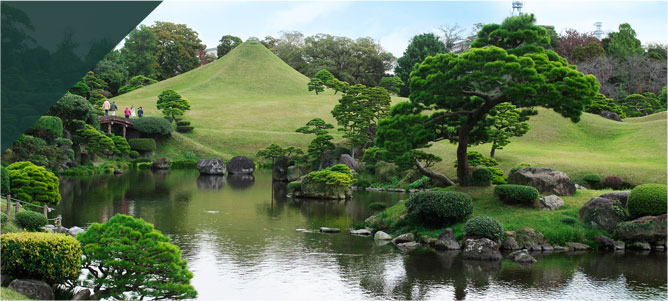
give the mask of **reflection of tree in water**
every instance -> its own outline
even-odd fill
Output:
[[[223,188],[225,184],[225,176],[219,175],[200,175],[197,179],[197,185],[198,189],[213,190],[219,190]]]
[[[557,254],[531,253],[538,261],[537,263],[529,266],[524,266],[508,260],[503,261],[502,266],[503,267],[496,280],[507,285],[520,287],[529,289],[537,287],[546,288],[558,288],[567,286],[572,279],[577,267],[582,263],[584,258],[582,254],[562,253]]]
[[[227,176],[227,182],[228,184],[232,189],[241,190],[249,188],[255,183],[255,177],[251,174],[231,174]]]
[[[618,279],[623,276],[625,281],[630,290],[641,290],[645,287],[658,287],[665,286],[667,282],[667,261],[665,253],[628,251],[623,252],[613,252],[594,254],[587,254],[587,259],[581,262],[582,272],[590,278],[597,280]]]

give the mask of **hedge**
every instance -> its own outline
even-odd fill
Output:
[[[193,169],[197,168],[197,161],[191,160],[178,160],[180,161],[175,161],[171,163],[170,168],[173,169]]]
[[[41,116],[32,126],[26,133],[32,133],[37,136],[44,138],[54,139],[62,136],[63,128],[63,122],[59,117],[55,116]],[[44,133],[46,133],[50,137],[45,137]]]
[[[189,133],[193,131],[194,127],[192,126],[177,126],[176,130],[180,133]]]
[[[666,207],[668,203],[667,185],[659,184],[643,184],[634,188],[630,193],[627,202],[627,208],[632,218],[636,218],[644,216],[652,216],[664,214],[667,212]]]
[[[534,201],[539,198],[539,194],[535,187],[521,185],[509,184],[503,184],[495,187],[494,191],[494,195],[498,197],[503,203],[514,204],[533,205]]]
[[[63,234],[59,234],[36,232],[22,232],[18,233],[8,233],[0,236],[2,271],[2,275],[15,279],[36,279],[44,281],[50,284],[60,284],[78,279],[81,269],[82,252],[80,243],[74,238]]]
[[[492,178],[493,176],[491,171],[486,168],[478,168],[472,172],[472,184],[475,186],[490,186],[492,182]]]
[[[590,185],[595,185],[601,182],[601,177],[597,174],[585,174],[583,177],[583,181],[584,181]]]
[[[143,133],[152,136],[168,135],[172,132],[172,128],[171,123],[167,120],[163,118],[159,117],[143,117],[141,118],[136,118],[134,122],[134,128]]]
[[[448,226],[463,220],[472,213],[473,209],[472,200],[471,196],[465,193],[448,191],[427,191],[411,194],[406,204],[407,216],[427,226],[434,227]]]
[[[496,241],[500,240],[504,233],[503,227],[501,225],[498,221],[491,217],[485,216],[476,216],[471,219],[466,223],[465,228],[466,233],[468,237],[487,238]]]
[[[156,144],[154,139],[150,138],[136,138],[132,139],[129,139],[128,142],[132,150],[143,152],[155,151],[156,149]]]
[[[175,125],[180,126],[190,126],[190,122],[188,121],[179,121],[175,123],[177,124]]]
[[[25,211],[18,212],[15,216],[16,223],[21,227],[29,231],[39,231],[41,227],[45,226],[48,222],[47,218],[42,214],[37,212]]]

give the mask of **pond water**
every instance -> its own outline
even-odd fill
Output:
[[[429,299],[433,300],[496,299],[666,299],[666,253],[598,253],[537,255],[538,263],[527,268],[506,260],[495,262],[464,261],[457,253],[420,250],[405,255],[390,244],[380,246],[370,238],[349,235],[347,229],[351,223],[363,220],[372,214],[368,206],[369,202],[380,201],[391,205],[407,197],[404,193],[356,192],[352,200],[341,201],[294,200],[285,198],[286,184],[272,184],[270,172],[256,172],[255,176],[237,177],[200,177],[197,171],[174,171],[164,172],[139,171],[117,176],[61,179],[62,200],[55,214],[62,214],[64,226],[85,226],[93,222],[102,222],[119,213],[140,217],[153,224],[179,246],[194,276],[192,283],[202,299],[288,299],[292,300]],[[295,229],[317,229],[322,226],[342,228],[341,234],[328,234],[301,232]]]

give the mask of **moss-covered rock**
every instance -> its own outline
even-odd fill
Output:
[[[311,172],[302,179],[301,184],[301,191],[296,191],[294,196],[307,198],[328,199],[348,199],[353,195],[350,186],[353,180],[353,176],[349,168],[343,164],[338,164],[328,168],[318,171]]]
[[[626,216],[625,211],[620,202],[616,200],[607,199],[607,198],[596,197],[591,199],[583,205],[579,212],[579,217],[585,225],[588,225],[594,228],[601,229],[610,232],[617,226],[617,224],[625,220]]]
[[[615,232],[617,239],[627,242],[632,242],[639,241],[650,242],[665,241],[667,234],[666,214],[656,216],[648,216],[639,218],[631,221],[619,223],[615,230]]]

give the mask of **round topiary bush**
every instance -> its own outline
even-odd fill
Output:
[[[387,206],[388,205],[382,202],[373,202],[368,205],[371,210],[382,210],[386,208]]]
[[[475,170],[474,170],[472,174],[472,184],[475,186],[490,186],[492,181],[492,177],[493,177],[492,173],[489,169],[485,168],[479,168]]]
[[[5,233],[0,238],[2,269],[3,277],[8,276],[13,279],[38,279],[51,284],[60,284],[77,279],[81,270],[82,252],[80,243],[73,237],[61,234],[30,232]]]
[[[135,151],[136,150],[132,150],[128,152],[128,156],[129,154],[130,158],[134,158],[133,159],[139,158],[140,155],[139,152]]]
[[[591,186],[593,186],[600,183],[601,181],[601,177],[597,174],[587,174],[583,176],[583,180]]]
[[[292,181],[294,182],[290,182],[287,186],[288,192],[290,193],[301,190],[301,181]]]
[[[495,186],[494,193],[503,203],[514,204],[533,205],[534,201],[539,198],[539,193],[534,187],[521,185],[509,184]]]
[[[503,228],[500,223],[496,220],[490,217],[486,216],[476,216],[471,219],[466,223],[465,228],[466,234],[470,237],[483,238],[487,238],[496,241],[500,240],[504,232]]]
[[[43,214],[36,212],[26,210],[16,214],[15,219],[17,223],[20,227],[24,228],[29,231],[39,231],[41,227],[45,226],[48,222],[47,218]]]
[[[155,151],[156,149],[156,143],[154,139],[150,138],[136,138],[132,139],[129,139],[128,142],[132,150],[143,152]]]
[[[473,209],[471,196],[465,193],[448,191],[428,191],[411,194],[406,204],[407,216],[427,226],[434,227],[448,226],[463,220],[472,213]]]
[[[167,120],[163,118],[157,117],[144,117],[135,119],[134,124],[135,129],[147,135],[154,137],[171,134],[172,130],[172,124]]]
[[[652,216],[664,214],[666,213],[667,199],[668,199],[667,192],[668,186],[661,184],[644,184],[635,187],[630,193],[627,202],[627,208],[632,218],[642,217],[643,216]]]

